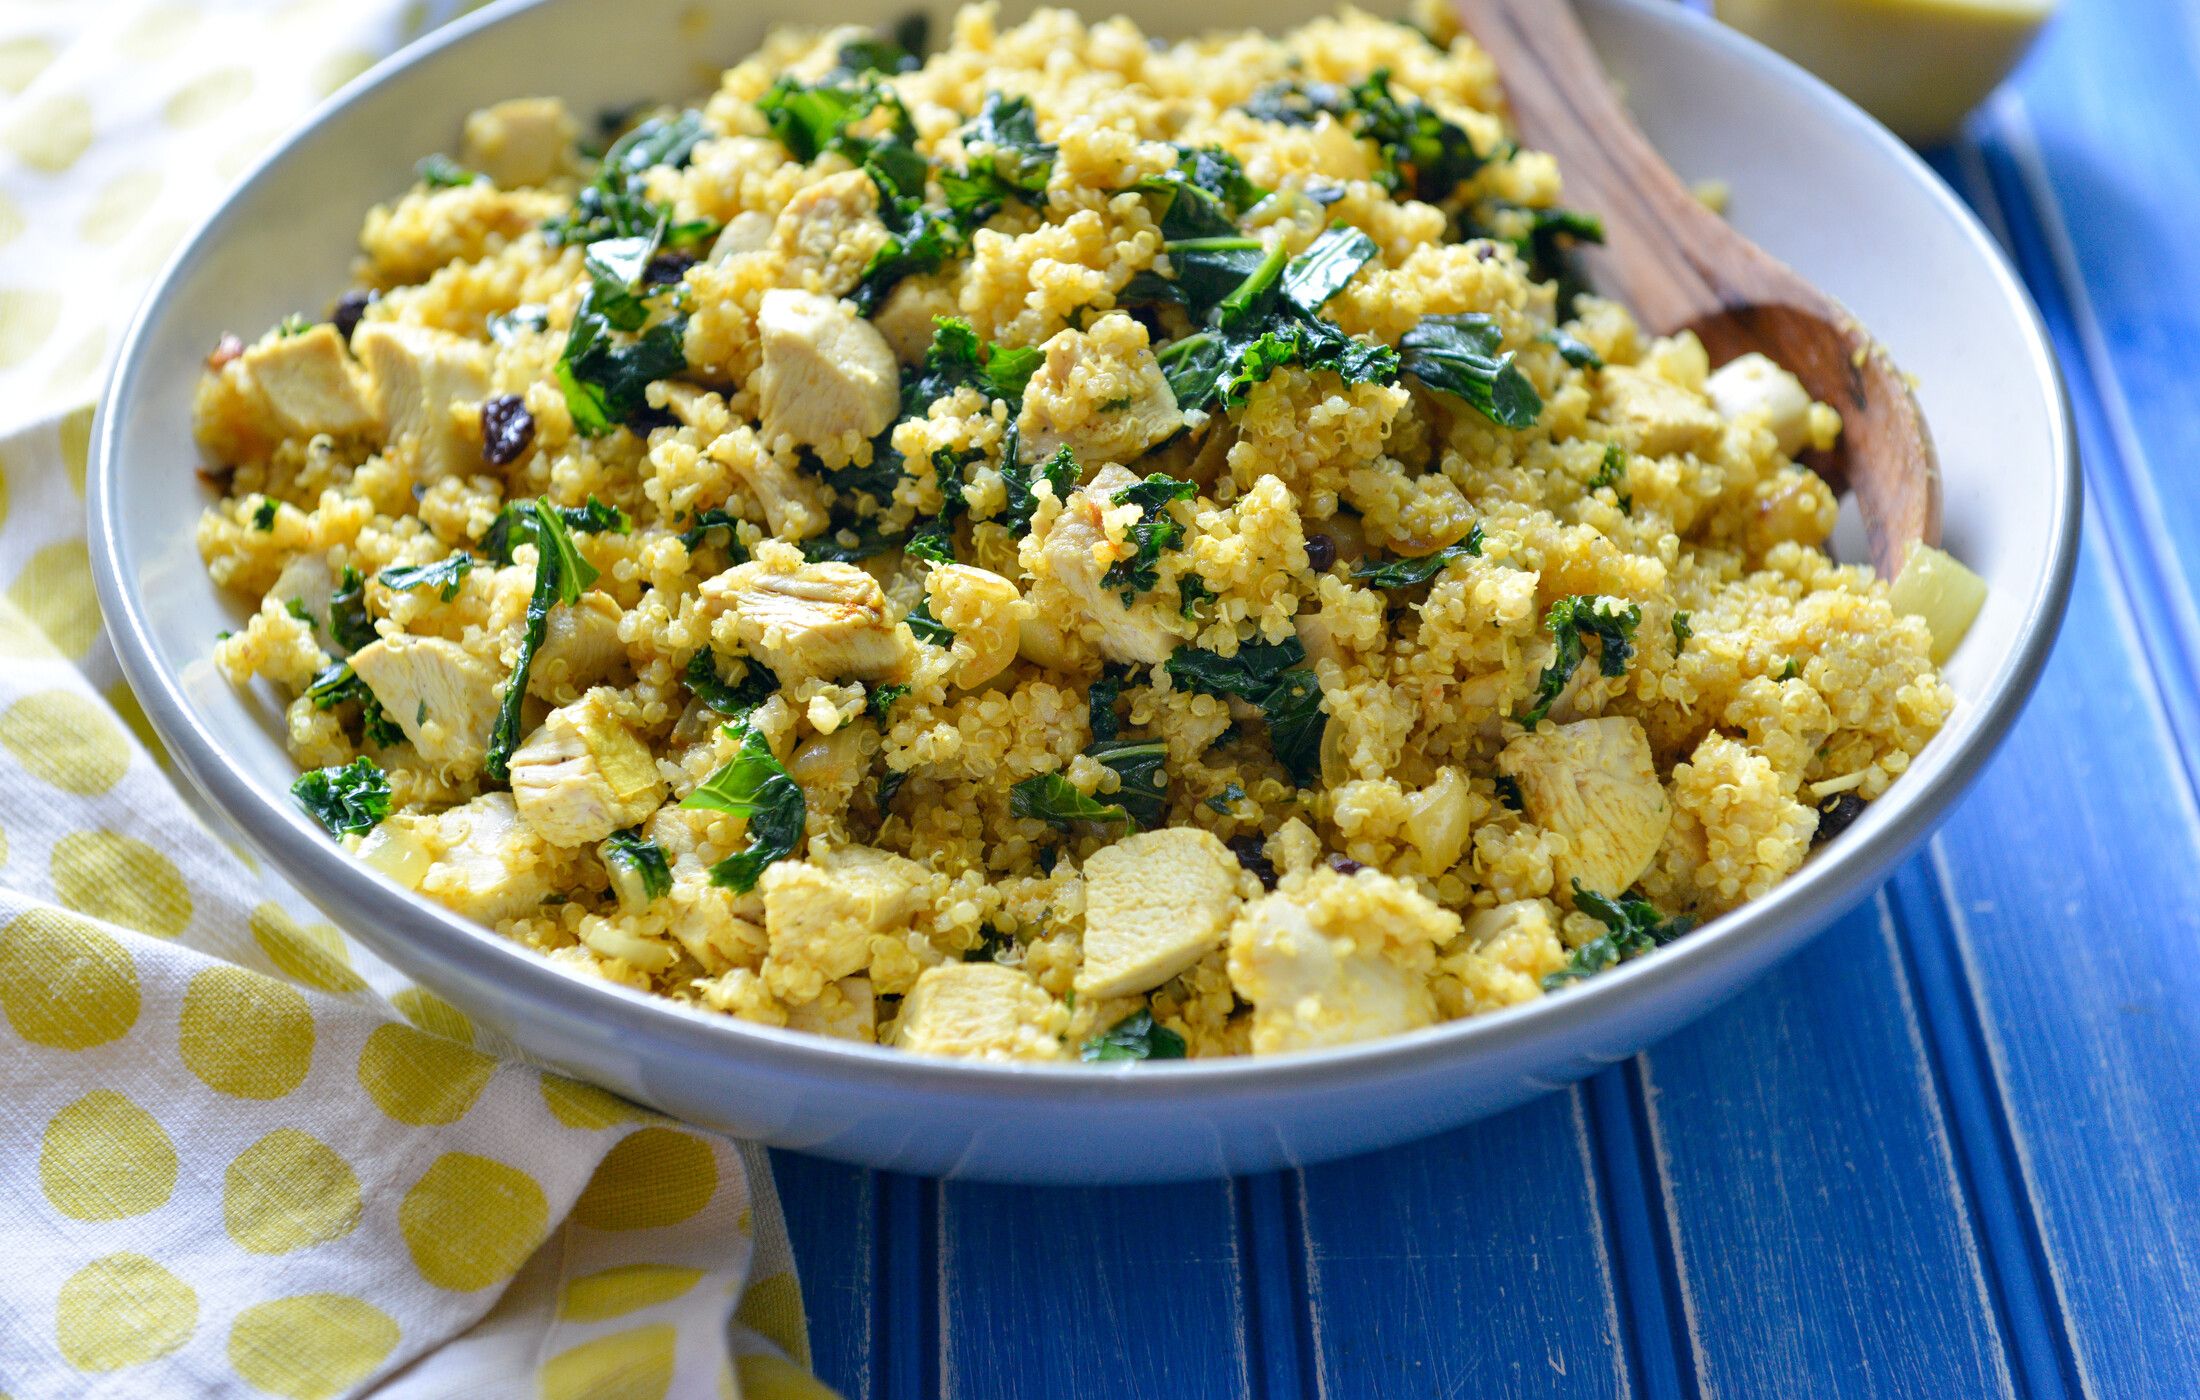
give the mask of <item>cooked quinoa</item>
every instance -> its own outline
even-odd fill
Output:
[[[925,57],[867,31],[776,32],[698,107],[580,120],[552,99],[513,100],[476,113],[406,193],[366,214],[356,285],[332,313],[218,347],[197,395],[196,434],[219,492],[196,531],[211,576],[259,607],[214,653],[233,682],[263,677],[285,695],[299,801],[364,862],[570,969],[755,1021],[946,1055],[1038,1059],[1275,1053],[1389,1034],[1538,998],[1768,891],[1901,774],[1951,712],[1928,628],[1866,571],[1828,558],[1835,496],[1795,455],[1835,440],[1839,418],[1760,356],[1713,372],[1694,337],[1654,338],[1573,281],[1568,246],[1598,229],[1561,208],[1560,171],[1510,139],[1491,63],[1468,39],[1345,11],[1275,39],[1245,31],[1162,45],[1125,23],[1045,10],[1010,30],[977,6]]]

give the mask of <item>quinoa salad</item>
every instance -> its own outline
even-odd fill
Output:
[[[777,31],[698,103],[598,114],[527,96],[477,111],[402,193],[366,213],[352,290],[209,356],[194,421],[210,497],[196,536],[211,577],[258,610],[214,646],[220,670],[282,706],[300,805],[362,862],[568,969],[748,1020],[927,1053],[992,1059],[1125,1061],[1302,1050],[1385,1036],[1553,995],[1772,889],[1899,779],[1954,707],[1937,670],[1961,624],[1825,552],[1837,501],[1798,457],[1837,440],[1839,416],[1761,355],[1713,369],[1693,336],[1652,337],[1580,281],[1574,254],[1602,228],[1562,202],[1561,170],[1512,138],[1487,56],[1433,13],[1418,27],[1346,9],[1279,37],[1229,31],[1174,44],[1054,9],[1007,29],[981,5],[948,29]],[[1941,591],[1972,579],[1933,550]]]

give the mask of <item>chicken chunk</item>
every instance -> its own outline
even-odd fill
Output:
[[[889,427],[899,409],[899,368],[883,337],[848,304],[816,293],[776,288],[764,294],[757,314],[762,359],[756,382],[762,428],[767,439],[783,437],[814,448],[829,465],[844,464],[859,446]]]
[[[484,347],[447,332],[384,321],[364,322],[354,333],[353,346],[366,369],[387,442],[393,448],[405,446],[414,454],[418,474],[426,483],[477,468],[480,454],[458,424],[454,411],[457,404],[479,402],[488,393],[488,354]]]
[[[871,681],[889,678],[905,667],[907,645],[900,629],[888,620],[886,599],[876,579],[856,566],[835,562],[806,564],[795,550],[765,548],[753,562],[736,566],[705,583],[700,591],[707,608],[732,613],[737,640],[788,685],[810,678]]]
[[[737,214],[726,223],[710,248],[709,261],[723,262],[735,257],[762,251],[771,246],[775,224],[771,217],[759,211],[749,210]]]
[[[1115,997],[1148,991],[1178,974],[1221,945],[1239,905],[1241,866],[1219,839],[1205,830],[1180,826],[1136,834],[1099,850],[1085,864],[1086,900],[1084,960],[1075,984],[1080,997]]]
[[[1539,826],[1565,838],[1568,850],[1552,862],[1559,900],[1570,906],[1573,881],[1600,894],[1617,895],[1635,883],[1649,866],[1671,821],[1671,808],[1654,767],[1653,755],[1642,725],[1632,717],[1610,716],[1542,727],[1511,742],[1498,756],[1497,769],[1518,784],[1527,817]]]
[[[1783,455],[1792,457],[1809,443],[1811,398],[1797,378],[1762,353],[1751,352],[1731,361],[1709,376],[1704,389],[1719,414],[1730,422],[1756,420],[1772,431]]]
[[[637,824],[661,806],[666,789],[648,745],[632,733],[613,711],[611,691],[596,688],[576,702],[554,710],[513,753],[510,762],[510,784],[521,818],[548,843],[567,848],[598,842],[617,830]]]
[[[904,1000],[893,1040],[899,1048],[918,1053],[990,1060],[1048,1060],[1062,1057],[1061,1035],[1067,1024],[1067,1011],[1021,969],[982,963],[946,963],[924,971]]]
[[[243,356],[243,370],[265,403],[269,419],[285,435],[303,437],[326,433],[340,436],[367,433],[377,425],[378,417],[341,338],[333,325],[319,324],[297,334],[278,335],[247,350]]]
[[[887,240],[887,230],[877,216],[879,201],[876,184],[866,172],[857,168],[824,178],[801,189],[780,213],[772,228],[771,245],[780,255],[790,281],[830,297],[843,297],[856,288],[865,265]]]
[[[570,702],[593,685],[613,680],[627,664],[627,651],[618,634],[621,610],[614,599],[600,592],[588,592],[575,603],[550,610],[543,641],[528,676],[528,693],[553,704]]]
[[[719,817],[711,813],[664,805],[643,824],[643,833],[666,853],[673,884],[663,897],[668,929],[706,972],[714,977],[736,967],[754,969],[761,964],[768,947],[764,928],[741,911],[744,896],[713,883],[700,850],[701,832]]]
[[[1461,936],[1442,958],[1440,968],[1459,984],[1459,1005],[1446,1008],[1454,1015],[1478,1014],[1536,998],[1542,994],[1541,979],[1565,966],[1568,954],[1559,937],[1559,912],[1548,900],[1532,899],[1511,902],[1480,911],[1466,920]]]
[[[285,605],[287,611],[293,605],[306,614],[316,642],[331,655],[340,657],[348,653],[333,637],[329,625],[331,601],[338,581],[325,558],[316,554],[299,554],[286,563],[267,596]]]
[[[487,176],[495,185],[506,188],[546,184],[560,172],[579,132],[576,124],[558,98],[525,98],[503,101],[470,114],[464,126],[460,163]]]
[[[1080,464],[1131,463],[1185,424],[1151,347],[1145,326],[1120,312],[1101,316],[1087,331],[1063,330],[1044,343],[1045,360],[1028,385],[1019,424],[1026,453],[1042,460],[1069,445]]]
[[[1030,598],[1035,613],[1024,643],[1031,650],[1031,632],[1080,622],[1089,625],[1099,651],[1111,661],[1149,665],[1165,662],[1191,629],[1158,593],[1139,594],[1127,605],[1118,588],[1102,582],[1114,559],[1131,552],[1118,530],[1111,538],[1106,519],[1112,495],[1139,480],[1122,466],[1103,467],[1083,489],[1074,493],[1043,537],[1026,537],[1022,560],[1035,579]]]
[[[558,889],[565,872],[557,854],[520,820],[512,796],[502,792],[485,794],[430,818],[407,818],[418,826],[434,859],[419,887],[422,892],[480,923],[490,925],[531,913]]]
[[[934,568],[924,581],[933,616],[955,634],[952,649],[958,664],[952,680],[962,688],[975,688],[993,679],[1013,661],[1018,653],[1021,620],[1028,612],[1014,583],[995,573],[969,565],[951,564]]]
[[[763,450],[754,432],[745,426],[716,438],[707,450],[709,456],[728,465],[762,507],[770,535],[785,540],[802,540],[820,533],[830,521],[824,486],[817,480],[796,470],[788,459]]]
[[[1697,395],[1645,369],[1615,365],[1601,371],[1603,416],[1621,430],[1627,447],[1649,457],[1662,457],[1679,453],[1708,451],[1715,445],[1724,428],[1720,416]]]
[[[793,1004],[819,997],[825,984],[867,969],[874,937],[908,932],[918,911],[925,908],[937,882],[931,870],[911,860],[866,846],[839,846],[805,860],[782,860],[767,867],[760,881],[769,949],[763,973],[770,991]]]
[[[423,757],[449,777],[463,777],[478,770],[485,756],[499,701],[498,677],[491,666],[448,639],[402,635],[377,640],[351,656],[353,669]]]
[[[1460,920],[1403,882],[1369,869],[1347,876],[1321,867],[1287,876],[1277,891],[1243,907],[1230,931],[1228,972],[1235,991],[1254,1006],[1250,1045],[1256,1055],[1335,1045],[1398,1033],[1433,1023],[1436,1008],[1425,978],[1437,946],[1458,934]]]

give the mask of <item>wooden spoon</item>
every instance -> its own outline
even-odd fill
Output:
[[[1844,426],[1837,447],[1808,461],[1835,488],[1856,494],[1877,572],[1892,580],[1916,542],[1939,543],[1941,482],[1929,432],[1907,381],[1883,350],[1843,307],[1704,208],[1659,156],[1622,106],[1566,0],[1452,0],[1467,30],[1495,61],[1522,142],[1556,157],[1570,204],[1603,217],[1607,240],[1601,249],[1584,249],[1590,280],[1599,292],[1627,304],[1654,333],[1695,332],[1715,366],[1756,350],[1795,374],[1811,396],[1839,410]]]

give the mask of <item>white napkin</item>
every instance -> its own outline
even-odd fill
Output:
[[[105,642],[88,572],[83,497],[91,392],[146,277],[235,174],[312,103],[458,6],[347,1],[103,4],[0,9],[0,494],[0,1256],[0,1395],[577,1396],[830,1396],[809,1374],[799,1289],[763,1153],[668,1121],[596,1089],[518,1064],[460,1013],[368,954],[206,825],[178,791]]]

